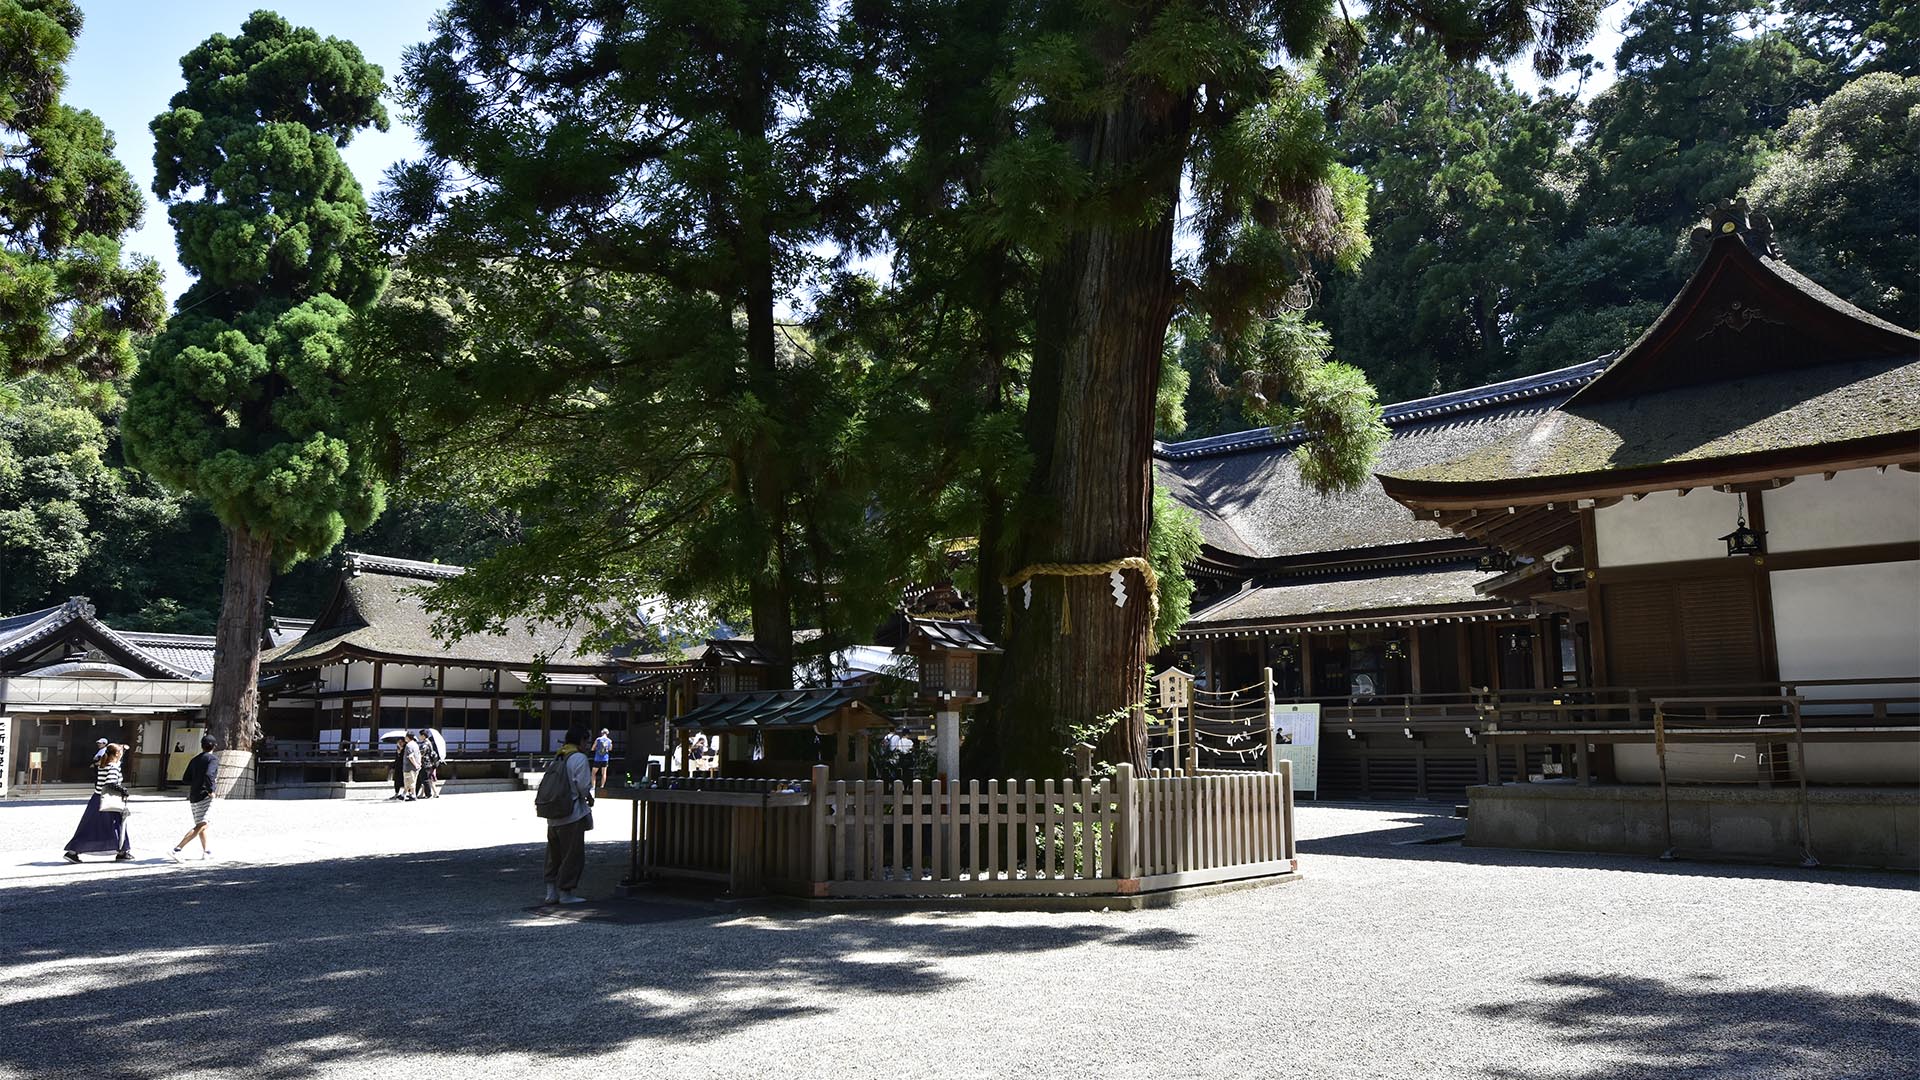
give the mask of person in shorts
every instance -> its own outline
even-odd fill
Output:
[[[592,766],[593,786],[596,791],[604,791],[607,785],[607,777],[612,746],[609,729],[602,728],[592,744]]]
[[[211,858],[208,836],[208,819],[213,801],[218,762],[214,752],[215,740],[209,735],[201,738],[202,752],[190,761],[183,776],[188,788],[188,800],[194,824],[170,853],[174,861],[179,861],[187,844],[198,836],[202,849],[201,856],[203,860]]]

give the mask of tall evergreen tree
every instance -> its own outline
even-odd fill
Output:
[[[1770,159],[1749,190],[1750,202],[1770,215],[1789,262],[1853,303],[1904,325],[1913,325],[1920,300],[1920,188],[1920,77],[1880,72],[1860,76],[1817,105],[1795,111],[1783,130],[1784,149]]]
[[[1641,226],[1658,230],[1675,248],[1706,207],[1733,197],[1753,179],[1774,130],[1818,91],[1821,67],[1780,34],[1755,32],[1767,8],[1756,0],[1645,0],[1631,8],[1615,63],[1618,80],[1590,104],[1589,174],[1580,210],[1594,224]]]
[[[1373,253],[1356,276],[1330,275],[1323,308],[1340,357],[1364,370],[1380,390],[1398,400],[1476,384],[1517,373],[1518,315],[1570,215],[1564,173],[1575,114],[1568,100],[1551,95],[1537,101],[1519,92],[1505,77],[1474,66],[1453,63],[1430,43],[1408,48],[1382,36],[1382,44],[1369,50],[1370,63],[1356,78],[1334,136],[1346,160],[1369,180],[1368,230]]]
[[[873,96],[841,61],[824,5],[814,0],[768,0],[742,6],[572,1],[538,6],[456,2],[436,21],[434,38],[409,53],[405,88],[430,157],[397,175],[387,215],[405,231],[408,294],[449,296],[452,305],[422,312],[423,338],[397,313],[385,351],[396,356],[424,343],[424,362],[389,368],[405,379],[452,380],[408,436],[415,463],[512,459],[521,472],[498,480],[527,523],[520,543],[442,593],[458,620],[482,621],[504,602],[565,610],[583,583],[603,583],[613,595],[667,590],[746,607],[756,639],[785,671],[797,619],[829,619],[827,552],[860,553],[860,464],[847,458],[846,438],[863,413],[847,393],[861,377],[782,322],[784,304],[820,271],[819,244],[858,229],[839,132],[836,115],[858,116]],[[569,512],[583,500],[605,512]]]
[[[350,42],[324,37],[264,10],[246,19],[237,38],[216,33],[181,59],[186,86],[155,121],[155,193],[169,202],[181,263],[197,276],[134,381],[123,428],[134,462],[166,483],[206,499],[226,530],[227,550],[209,721],[228,749],[249,749],[258,732],[257,679],[265,600],[273,569],[331,549],[347,527],[364,525],[379,513],[385,492],[370,451],[378,442],[354,406],[347,328],[380,294],[387,270],[372,237],[362,190],[338,153],[360,129],[387,126],[380,72]]]
[[[153,331],[164,314],[159,267],[149,258],[122,259],[119,241],[140,222],[142,202],[128,172],[114,157],[115,141],[96,115],[61,104],[64,68],[82,24],[81,12],[70,0],[0,0],[0,377],[39,370],[67,370],[95,380],[111,380],[132,369],[135,338]]]

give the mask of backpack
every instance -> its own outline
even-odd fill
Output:
[[[422,761],[423,767],[431,768],[440,763],[441,757],[437,745],[432,738],[423,740],[422,753]]]
[[[554,819],[570,816],[574,809],[574,796],[566,758],[557,757],[544,772],[536,793],[535,807],[537,813],[541,818]]]

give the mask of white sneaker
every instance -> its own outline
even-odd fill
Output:
[[[569,892],[564,892],[560,894],[557,902],[564,905],[578,904],[587,902],[585,898]]]
[[[214,858],[211,854],[210,850],[203,850],[199,857],[201,861],[210,861]]]
[[[179,863],[184,861],[182,850],[178,848],[169,851],[168,858],[175,863]]]
[[[552,904],[559,901],[559,894],[555,886],[549,884],[546,888],[542,902],[548,904]]]

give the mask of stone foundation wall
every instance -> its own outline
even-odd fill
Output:
[[[1533,783],[1469,788],[1470,813],[1466,843],[1473,846],[1658,855],[1668,850],[1665,810],[1659,787]],[[1688,786],[1669,789],[1673,850],[1683,856],[1798,865],[1804,860],[1798,787],[1775,788]],[[1812,852],[1822,865],[1920,870],[1920,788],[1813,788],[1808,795]]]

